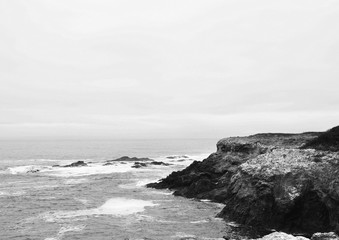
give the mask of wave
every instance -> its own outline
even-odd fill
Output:
[[[63,226],[60,228],[56,237],[45,238],[45,240],[58,240],[62,239],[65,233],[70,232],[78,232],[83,230],[84,228],[85,230],[86,225],[65,225],[67,226]]]
[[[53,176],[62,177],[74,177],[91,175],[98,174],[107,174],[114,173],[131,171],[132,163],[115,165],[105,166],[101,164],[88,164],[88,166],[76,167],[64,167],[60,166],[54,167],[50,166],[32,165],[28,165],[12,167],[7,167],[6,173],[14,174],[18,174],[37,173]]]
[[[5,173],[16,174],[22,174],[33,173],[46,174],[51,176],[64,177],[70,177],[85,176],[97,174],[104,174],[119,173],[131,171],[152,171],[152,169],[157,169],[161,170],[169,167],[160,165],[149,165],[140,169],[132,168],[134,162],[115,162],[110,165],[104,163],[108,163],[104,161],[98,162],[93,162],[93,160],[89,160],[88,165],[79,167],[65,167],[56,165],[52,166],[52,164],[46,165],[46,162],[56,162],[64,164],[70,163],[75,160],[68,160],[42,159],[36,160],[36,158],[34,164],[26,165],[9,167],[4,171]],[[199,155],[180,155],[164,156],[153,159],[160,162],[169,163],[175,167],[176,166],[184,167],[190,164],[194,161],[200,161],[207,157],[207,154],[203,154]],[[138,186],[145,183],[138,183],[137,186]],[[38,160],[41,164],[36,164]],[[45,163],[41,163],[43,160]]]
[[[51,170],[47,171],[48,175],[60,177],[68,177],[85,176],[99,174],[105,174],[118,173],[127,172],[132,170],[132,167],[131,169],[132,164],[126,164],[112,165],[104,166],[101,164],[88,164],[88,166],[76,167],[56,167]]]
[[[121,216],[128,215],[144,211],[146,207],[150,207],[158,205],[153,203],[152,201],[148,201],[135,199],[117,198],[113,198],[108,200],[101,206],[97,208],[88,209],[73,211],[66,211],[48,212],[39,216],[47,222],[64,222],[64,220],[70,219],[77,220],[77,218],[86,217],[96,215],[108,215]]]
[[[11,167],[7,168],[7,172],[9,172],[11,174],[15,174],[30,173],[34,173],[39,171],[45,168],[45,169],[52,168],[47,166],[31,165],[24,165],[26,166],[21,166]]]

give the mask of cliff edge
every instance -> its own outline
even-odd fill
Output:
[[[224,209],[217,215],[225,219],[260,228],[274,229],[292,233],[302,233],[309,236],[317,232],[339,231],[339,153],[334,149],[338,149],[337,143],[332,143],[328,141],[320,148],[315,143],[323,138],[324,134],[330,132],[332,137],[333,130],[324,133],[312,132],[297,134],[281,134],[277,133],[259,134],[246,137],[233,137],[220,140],[217,144],[217,151],[201,162],[194,162],[184,170],[171,173],[169,176],[156,183],[148,184],[148,187],[159,188],[167,188],[175,190],[174,194],[190,198],[207,199],[226,204]],[[326,149],[327,145],[331,149]]]

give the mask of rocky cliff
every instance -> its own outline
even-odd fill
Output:
[[[300,134],[259,134],[246,137],[233,137],[220,140],[217,144],[217,151],[201,162],[194,162],[184,170],[172,173],[167,177],[156,183],[149,184],[148,187],[161,188],[167,188],[175,190],[174,194],[191,198],[208,199],[225,204],[225,208],[217,215],[223,218],[259,228],[276,229],[291,233],[303,233],[309,236],[316,232],[339,231],[339,155],[331,143],[331,149],[323,148],[319,150],[310,144],[319,140],[324,133],[309,132]]]

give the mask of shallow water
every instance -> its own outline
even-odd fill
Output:
[[[172,164],[171,166],[153,166],[137,169],[131,168],[132,163],[117,162],[113,165],[103,166],[105,160],[95,159],[86,167],[65,168],[51,166],[57,164],[67,164],[72,160],[53,160],[33,159],[6,161],[2,161],[0,175],[1,179],[0,188],[0,225],[1,239],[43,239],[47,240],[76,239],[180,239],[191,236],[197,239],[221,239],[229,231],[229,227],[221,220],[213,217],[224,207],[220,204],[172,196],[171,191],[150,189],[144,188],[145,184],[164,177],[174,170],[181,169],[194,160],[201,160],[209,154],[201,154],[188,158],[176,158],[170,159],[165,156],[158,156],[155,160],[165,161]],[[155,156],[154,152],[149,154]]]

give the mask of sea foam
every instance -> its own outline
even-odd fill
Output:
[[[74,218],[85,217],[95,215],[110,215],[121,216],[128,215],[144,211],[146,206],[150,206],[148,207],[159,205],[152,202],[153,201],[148,201],[135,199],[117,198],[113,198],[108,200],[101,206],[97,208],[88,209],[73,211],[65,211],[49,212],[45,213],[40,216],[42,218],[47,222],[62,222],[67,219]]]
[[[48,175],[60,177],[68,177],[85,176],[99,174],[103,174],[118,173],[131,171],[131,164],[126,164],[114,165],[104,166],[100,164],[89,164],[88,166],[76,167],[56,167],[45,172],[43,172],[48,174]]]

